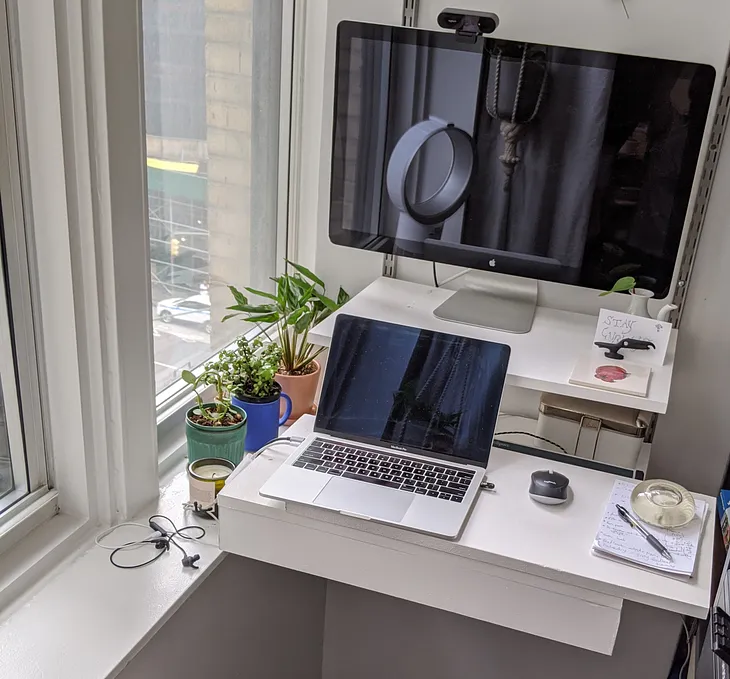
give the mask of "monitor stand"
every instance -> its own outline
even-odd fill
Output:
[[[501,274],[471,271],[466,276],[464,288],[458,290],[447,300],[434,310],[434,315],[445,320],[518,334],[528,333],[531,329],[538,298],[537,280]]]

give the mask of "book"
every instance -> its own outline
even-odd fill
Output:
[[[651,373],[651,367],[625,361],[618,361],[605,358],[601,352],[591,352],[580,357],[576,363],[569,379],[569,383],[637,396],[646,397]]]
[[[722,536],[724,545],[727,551],[730,540],[730,490],[720,490],[717,501],[717,506]]]
[[[622,505],[638,520],[631,508],[630,499],[631,493],[637,482],[632,480],[616,480],[606,506],[602,519],[592,547],[593,553],[598,556],[614,559],[667,574],[690,578],[694,574],[705,518],[708,508],[707,502],[695,499],[695,517],[686,525],[677,529],[660,528],[641,522],[643,526],[663,544],[672,555],[673,561],[669,561],[660,555],[639,532],[630,526],[620,518],[616,509],[616,504]]]

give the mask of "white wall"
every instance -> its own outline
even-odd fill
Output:
[[[666,679],[681,630],[680,617],[675,614],[625,601],[613,655],[607,656],[450,613],[330,581],[327,592],[322,679],[497,679],[537,677],[547,679],[614,679],[618,677],[650,679]],[[363,646],[362,639],[368,639],[368,647]]]
[[[721,296],[730,286],[730,267],[722,265],[722,255],[730,254],[730,233],[725,215],[730,214],[730,149],[726,147],[718,172],[690,288],[680,338],[677,367],[669,413],[660,420],[652,463],[652,473],[676,479],[699,491],[712,493],[719,487],[729,453],[730,411],[723,398],[730,375],[730,358],[723,350],[724,339],[730,329]],[[684,0],[626,0],[631,19],[626,19],[620,0],[560,0],[548,4],[541,0],[470,0],[468,7],[496,12],[500,18],[499,37],[695,61],[712,65],[719,71],[713,104],[717,102],[730,43],[730,4],[723,0],[701,0],[690,5]],[[334,69],[334,37],[338,21],[347,19],[400,24],[401,3],[393,0],[372,0],[366,4],[355,0],[320,1],[307,3],[307,34],[305,43],[304,100],[302,119],[303,159],[296,201],[299,230],[297,257],[316,271],[332,288],[342,285],[355,294],[381,273],[382,256],[331,245],[327,236]],[[598,299],[595,292],[550,283],[540,283],[540,304],[595,314],[600,306],[622,307],[626,301],[617,296]],[[399,258],[398,278],[431,284],[430,263]],[[445,6],[442,0],[420,0],[418,27],[436,29],[436,14]],[[439,276],[442,280],[458,269],[439,265]]]
[[[672,478],[694,490],[715,495],[722,482],[730,453],[730,318],[727,293],[730,288],[730,143],[726,142],[721,156],[706,222],[701,238],[681,325],[675,368],[668,412],[658,420],[650,468],[651,476]]]
[[[321,671],[326,582],[319,578],[267,564],[229,555],[148,643],[117,676],[121,679],[237,679],[241,677],[260,679],[320,679]]]
[[[558,677],[562,679],[605,678],[620,676],[665,679],[681,629],[679,615],[626,601],[613,656],[602,655],[450,613],[240,557],[229,556],[118,675],[119,679],[357,679],[442,679],[446,677]]]

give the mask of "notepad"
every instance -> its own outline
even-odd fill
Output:
[[[650,367],[626,361],[618,361],[605,358],[604,352],[594,351],[579,357],[568,381],[573,384],[642,397],[646,397],[652,372]]]
[[[596,536],[592,548],[593,553],[599,556],[618,560],[671,575],[691,577],[694,572],[706,514],[708,507],[704,500],[695,500],[696,511],[695,516],[686,526],[676,529],[665,529],[643,524],[645,528],[659,540],[673,556],[673,562],[668,561],[655,551],[639,532],[632,528],[619,517],[615,505],[620,504],[637,516],[631,509],[630,500],[631,493],[637,482],[632,481],[616,480],[608,501]]]

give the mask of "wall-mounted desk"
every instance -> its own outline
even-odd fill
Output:
[[[225,551],[447,611],[603,654],[613,653],[625,602],[635,602],[649,607],[704,618],[710,605],[714,511],[708,514],[695,578],[682,581],[591,555],[591,545],[615,476],[555,462],[549,466],[570,476],[574,497],[569,504],[553,507],[532,503],[526,491],[531,472],[545,465],[535,458],[494,448],[488,464],[488,479],[496,484],[496,492],[482,492],[460,540],[453,542],[314,509],[287,511],[283,503],[260,497],[259,488],[293,451],[286,444],[264,453],[224,488],[220,496],[220,546]],[[289,434],[303,436],[310,432],[315,418],[307,415],[290,428]]]
[[[434,316],[433,310],[451,296],[455,291],[387,278],[379,278],[354,297],[341,310],[353,315],[508,344],[512,348],[507,379],[508,385],[602,402],[662,414],[667,410],[674,360],[677,332],[673,330],[665,365],[653,369],[647,397],[643,398],[570,384],[568,381],[578,356],[591,348],[598,317],[542,307],[537,308],[532,330],[526,334],[514,334],[445,321]],[[309,340],[324,347],[330,345],[336,313],[311,330]]]

